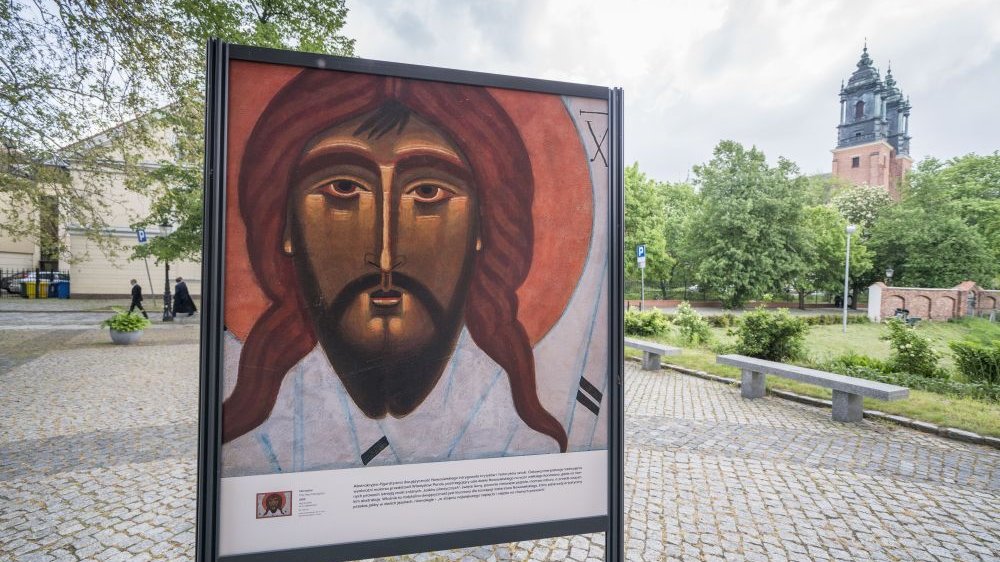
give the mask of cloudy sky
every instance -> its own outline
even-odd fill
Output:
[[[715,143],[724,138],[759,146],[772,162],[780,155],[795,161],[805,173],[829,172],[838,116],[840,83],[854,70],[866,36],[871,57],[884,76],[889,61],[898,84],[911,100],[911,154],[917,161],[928,155],[950,157],[971,152],[988,153],[1000,148],[1000,2],[995,0],[907,1],[758,1],[736,0],[651,1],[493,0],[351,0],[346,33],[357,40],[357,54],[365,58],[576,82],[624,87],[626,104],[626,158],[659,180],[680,181],[688,176],[691,166],[708,160]]]

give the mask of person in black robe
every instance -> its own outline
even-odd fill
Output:
[[[174,295],[173,312],[174,317],[179,313],[187,313],[187,316],[192,316],[197,310],[193,300],[185,283],[181,277],[177,277],[176,280]]]
[[[137,308],[141,311],[144,317],[148,319],[148,315],[141,304],[143,299],[141,287],[135,279],[130,280],[131,288],[131,304],[128,312],[131,313]]]

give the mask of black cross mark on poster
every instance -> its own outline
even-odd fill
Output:
[[[600,156],[605,167],[608,167],[608,161],[602,147],[607,140],[608,132],[608,128],[606,124],[599,139],[593,127],[593,123],[590,119],[586,120],[589,133],[596,145],[596,151],[590,159],[592,163]],[[607,112],[580,110],[580,115],[591,114],[608,116]]]
[[[595,386],[586,379],[581,376],[580,385],[577,395],[577,400],[590,411],[598,416],[600,409],[600,405],[603,395]]]
[[[380,453],[389,445],[388,438],[384,436],[380,439],[362,454],[362,463],[366,466]]]

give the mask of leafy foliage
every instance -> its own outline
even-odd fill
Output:
[[[832,204],[833,200],[846,190],[852,189],[855,186],[843,178],[836,177],[831,174],[815,174],[807,177],[803,196],[805,204],[812,206],[827,205]]]
[[[879,338],[888,342],[893,353],[889,360],[889,364],[893,371],[910,373],[931,378],[948,378],[948,374],[937,366],[940,356],[932,347],[929,340],[917,332],[917,330],[896,318],[892,318],[886,321],[887,333]]]
[[[985,239],[976,229],[963,222],[960,217],[944,208],[929,211],[918,205],[905,202],[889,210],[882,216],[874,227],[868,246],[873,250],[880,270],[890,266],[894,268],[894,278],[899,285],[922,287],[952,287],[967,279],[986,282],[994,277],[997,265]]]
[[[892,366],[889,362],[854,352],[850,352],[821,363],[818,367],[823,370],[839,373],[846,374],[848,370],[857,367],[874,370],[883,373],[892,373]]]
[[[639,170],[637,162],[625,169],[625,247],[624,251],[626,274],[635,279],[639,274],[635,251],[638,244],[646,244],[646,273],[651,277],[667,277],[674,260],[667,254],[666,241],[666,200],[662,191],[662,185]]]
[[[773,361],[783,361],[796,358],[802,355],[807,325],[802,319],[792,316],[786,309],[770,310],[760,308],[742,315],[739,326],[734,333],[737,338],[736,353]]]
[[[907,388],[947,395],[996,402],[1000,402],[1000,386],[981,383],[964,383],[944,378],[932,378],[905,372],[886,372],[875,368],[858,365],[847,365],[840,363],[825,363],[818,366],[822,369],[859,378],[907,387]]]
[[[920,162],[906,178],[903,205],[908,208],[919,208],[928,212],[956,218],[975,231],[984,242],[984,248],[992,257],[990,272],[976,272],[981,276],[973,279],[984,286],[1000,286],[1000,151],[987,155],[970,154],[944,161],[933,158],[928,158]]]
[[[832,198],[832,204],[846,220],[850,224],[857,225],[861,231],[860,237],[864,237],[865,233],[869,233],[881,214],[892,205],[892,199],[885,187],[862,184],[841,191]]]
[[[626,310],[624,316],[624,329],[626,334],[640,336],[662,336],[667,332],[669,325],[667,316],[658,310],[653,309],[648,311]]]
[[[994,341],[990,346],[971,341],[953,341],[948,343],[954,355],[955,362],[960,372],[971,382],[993,385],[1000,385],[1000,341]]]
[[[703,343],[710,341],[712,335],[710,327],[708,323],[699,313],[692,308],[688,302],[681,302],[678,306],[672,321],[673,325],[677,327],[683,340],[688,343],[696,344]]]
[[[825,325],[837,325],[842,324],[844,318],[840,315],[830,314],[819,314],[802,317],[801,318],[808,326]],[[870,323],[870,319],[864,315],[854,314],[847,317],[848,324],[865,324]]]
[[[728,312],[721,314],[704,316],[705,321],[712,327],[719,328],[727,328],[736,326],[739,320],[738,316]]]
[[[151,325],[151,322],[146,318],[138,314],[129,313],[118,308],[114,308],[117,314],[101,322],[101,327],[106,327],[119,332],[128,332],[141,331]]]
[[[61,222],[79,227],[105,253],[112,256],[121,249],[119,241],[108,229],[109,208],[122,202],[112,200],[106,186],[123,178],[141,197],[154,200],[151,217],[136,217],[135,227],[169,221],[179,225],[170,243],[157,243],[146,249],[162,260],[199,255],[201,208],[190,203],[200,199],[201,181],[205,40],[214,36],[237,43],[348,55],[353,54],[353,42],[339,33],[347,14],[344,0],[168,0],[161,2],[81,2],[70,0],[39,2],[16,0],[0,3],[0,153],[0,233],[17,239],[37,237],[39,212],[54,196]],[[147,154],[159,154],[158,159],[174,167],[151,172]],[[44,250],[73,258],[58,239],[53,247]]]
[[[805,298],[808,293],[819,290],[830,292],[837,292],[843,282],[847,238],[846,229],[848,222],[831,206],[814,206],[805,209],[800,233],[801,253],[799,257],[801,266],[790,283],[799,294],[800,308],[805,308]],[[850,270],[852,277],[862,276],[872,268],[872,258],[861,237],[852,237]]]
[[[793,163],[780,157],[776,167],[768,166],[763,153],[755,148],[747,149],[734,141],[722,141],[715,148],[712,159],[706,164],[694,167],[696,183],[700,188],[700,207],[692,221],[698,227],[689,232],[688,244],[694,262],[698,264],[697,274],[699,283],[714,288],[727,308],[737,308],[752,298],[773,290],[780,290],[801,267],[802,244],[799,229],[803,203],[799,196],[804,180]]]
[[[175,131],[174,158],[162,161],[159,168],[134,174],[129,182],[132,189],[152,197],[150,213],[134,222],[133,229],[170,222],[176,227],[171,235],[152,239],[149,244],[133,247],[133,259],[151,255],[159,261],[200,258],[202,238],[202,167],[204,143],[203,44],[211,36],[231,42],[256,46],[299,50],[333,55],[354,56],[354,42],[340,33],[348,15],[345,0],[214,0],[208,1],[176,0],[178,8],[185,17],[185,32],[194,38],[199,52],[189,54],[195,74],[188,74],[174,84],[175,103],[158,120],[157,126]]]

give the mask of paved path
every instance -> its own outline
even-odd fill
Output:
[[[629,366],[627,382],[627,560],[1000,560],[1000,452],[869,421],[850,426],[830,421],[829,412],[769,397],[751,402],[740,399],[737,388],[677,374],[648,374]],[[146,332],[142,346],[113,348],[100,330],[44,333],[54,343],[45,354],[31,347],[35,334],[20,333],[22,346],[36,350],[6,364],[0,362],[0,524],[0,560],[21,562],[61,560],[191,560],[193,556],[195,495],[197,328],[185,325]],[[410,556],[403,560],[601,560],[604,554],[602,534]],[[0,329],[0,344],[15,333]]]

